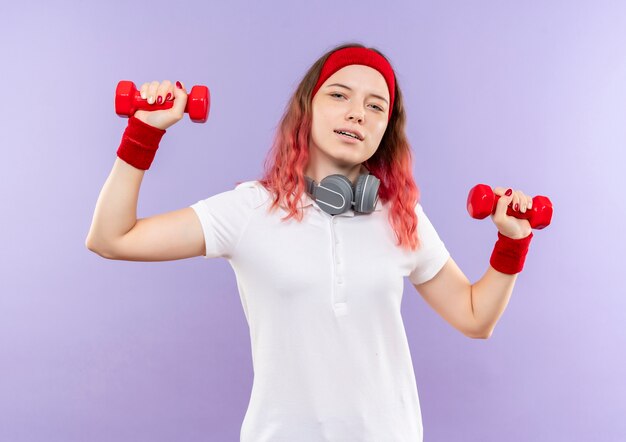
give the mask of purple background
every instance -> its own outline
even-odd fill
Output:
[[[109,261],[89,252],[84,244],[100,190],[110,172],[126,121],[114,114],[113,97],[117,81],[182,80],[188,86],[205,83],[212,92],[212,108],[207,124],[193,124],[187,119],[169,129],[141,188],[138,218],[175,210],[234,187],[236,182],[258,179],[274,132],[287,101],[310,64],[334,45],[355,40],[378,48],[390,57],[406,99],[409,138],[415,153],[414,175],[422,193],[422,204],[453,257],[473,284],[484,275],[497,233],[491,220],[473,221],[464,208],[468,190],[477,183],[511,187],[532,195],[549,195],[556,209],[551,227],[536,232],[524,271],[518,278],[511,301],[490,340],[470,340],[451,327],[426,304],[406,278],[403,308],[422,408],[426,441],[626,441],[626,305],[624,285],[624,148],[626,141],[626,4],[618,1],[459,1],[384,3],[377,1],[280,2],[14,2],[0,7],[2,77],[0,195],[2,201],[0,271],[0,441],[237,441],[253,381],[249,336],[232,269],[226,260],[193,259],[155,263]]]

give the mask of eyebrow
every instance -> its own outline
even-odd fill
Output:
[[[344,88],[350,91],[352,91],[352,89],[345,85],[336,83],[326,86],[329,87],[336,86]],[[388,102],[386,99],[379,95],[375,94],[371,94],[369,95],[384,101],[388,104]]]

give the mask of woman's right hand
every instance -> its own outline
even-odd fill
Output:
[[[174,100],[172,108],[164,110],[146,111],[142,110],[138,110],[133,114],[136,118],[149,125],[164,130],[168,128],[183,118],[188,96],[185,90],[184,86],[181,81],[182,90],[167,80],[160,83],[156,81],[142,84],[140,91],[141,97],[148,100],[149,105],[156,104],[159,97],[162,103]]]

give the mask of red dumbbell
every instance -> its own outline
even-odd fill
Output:
[[[478,184],[470,190],[467,201],[467,208],[469,215],[476,219],[482,219],[495,213],[497,202],[501,196],[495,194],[490,186],[483,184]],[[535,196],[532,200],[532,207],[524,213],[516,211],[509,204],[506,214],[520,219],[527,219],[533,229],[542,229],[550,224],[553,212],[553,207],[549,198],[545,196]]]
[[[161,104],[148,104],[147,100],[142,99],[140,93],[133,82],[124,80],[119,82],[116,89],[115,102],[115,110],[117,114],[122,117],[129,117],[139,110],[152,111],[169,109],[173,107],[173,100],[165,102]],[[203,123],[207,122],[210,105],[210,93],[207,87],[202,85],[195,85],[190,91],[184,112],[188,113],[191,120],[197,123]]]

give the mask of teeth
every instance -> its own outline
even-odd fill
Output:
[[[360,138],[354,134],[348,132],[340,131],[336,131],[336,133],[342,134],[353,137],[353,138],[358,139]]]

